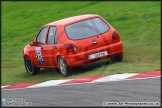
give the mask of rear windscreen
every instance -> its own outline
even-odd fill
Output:
[[[98,18],[92,18],[94,19],[90,19],[86,20],[71,24],[65,27],[65,30],[68,37],[73,40],[83,39],[86,38],[98,35],[105,32],[109,30],[109,27],[102,19]]]

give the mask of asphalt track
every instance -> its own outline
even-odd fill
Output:
[[[128,103],[135,102],[154,102],[154,105],[161,105],[161,76],[156,78],[140,79],[135,79],[119,81],[106,82],[90,83],[78,84],[66,85],[47,87],[33,88],[29,88],[10,90],[2,90],[1,92],[2,98],[9,98],[13,99],[15,98],[22,99],[26,98],[26,102],[32,102],[32,106],[47,106],[51,107],[63,106],[67,107],[74,106],[78,107],[81,106],[92,106],[99,107],[99,106],[103,107],[103,103],[107,108],[109,103],[107,102],[127,102],[127,107],[129,105]]]

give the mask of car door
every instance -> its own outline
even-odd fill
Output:
[[[45,57],[43,56],[44,54],[43,48],[46,42],[45,42],[47,34],[48,27],[43,27],[40,31],[38,35],[37,34],[36,42],[35,51],[36,63],[37,65],[42,67],[47,66],[47,61]]]
[[[53,67],[57,65],[56,63],[57,59],[56,61],[57,46],[56,27],[55,26],[51,26],[50,28],[49,26],[49,29],[47,33],[46,44],[42,45],[42,56],[45,62],[47,67]]]

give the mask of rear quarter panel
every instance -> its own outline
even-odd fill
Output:
[[[58,59],[59,56],[63,56],[66,55],[66,51],[64,46],[64,39],[63,39],[64,38],[65,32],[64,32],[64,26],[63,25],[59,25],[57,26],[57,44],[56,45],[57,45],[57,51],[56,51],[56,54],[57,56],[56,56],[56,60]],[[56,61],[57,62],[57,61]],[[58,63],[57,63],[58,64]]]

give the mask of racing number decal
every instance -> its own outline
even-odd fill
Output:
[[[43,65],[45,64],[42,57],[41,52],[41,48],[40,47],[36,47],[36,51],[35,49],[36,53],[36,56],[39,63]]]

